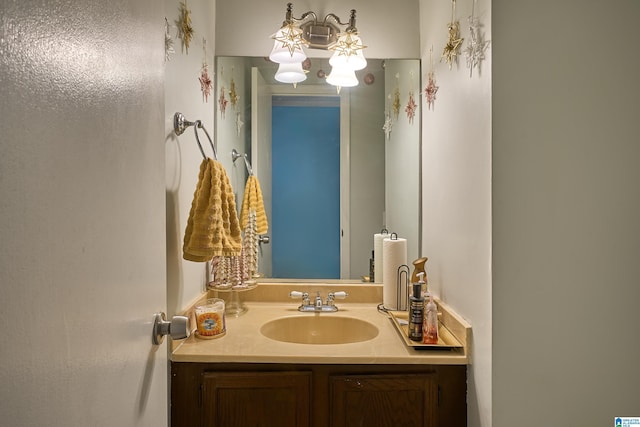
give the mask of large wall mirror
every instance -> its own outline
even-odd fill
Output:
[[[331,70],[328,59],[312,58],[306,65],[307,79],[295,86],[274,81],[277,65],[264,58],[234,57],[217,57],[216,62],[215,87],[216,117],[216,143],[223,162],[230,171],[239,207],[241,202],[248,169],[242,158],[232,163],[225,156],[234,149],[246,157],[260,183],[269,222],[269,230],[260,248],[259,270],[265,280],[337,280],[360,281],[369,275],[369,263],[374,247],[374,234],[386,229],[407,240],[407,265],[420,256],[421,237],[420,144],[420,61],[416,59],[369,59],[366,69],[357,72],[359,86],[339,89],[326,83],[325,77]],[[410,95],[417,106],[411,107]]]

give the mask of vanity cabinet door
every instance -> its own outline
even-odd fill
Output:
[[[343,375],[331,376],[329,383],[330,387],[330,399],[331,427],[372,426],[435,427],[437,423],[438,386],[435,374],[399,375]]]
[[[311,372],[208,372],[203,374],[202,391],[202,415],[203,427],[235,427],[245,426],[268,427],[276,426],[283,427],[308,427],[310,423],[310,406]]]

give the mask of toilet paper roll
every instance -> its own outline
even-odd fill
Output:
[[[389,233],[385,232],[374,234],[374,255],[375,283],[383,283],[383,273],[384,269],[383,264],[383,239],[390,237]]]
[[[383,265],[383,304],[385,308],[393,310],[398,310],[398,285],[397,280],[399,267],[407,264],[407,240],[403,238],[392,239],[390,238],[385,238],[382,243]]]

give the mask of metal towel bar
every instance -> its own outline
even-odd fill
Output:
[[[216,150],[213,143],[212,139],[200,120],[193,122],[187,120],[182,113],[176,112],[174,115],[174,130],[177,135],[181,135],[189,126],[194,126],[194,130],[197,143],[201,153],[205,161],[207,158],[199,139],[198,128],[201,128],[205,133],[210,143],[213,153],[214,159],[218,161]]]
[[[247,171],[250,176],[253,175],[252,167],[248,159],[248,155],[246,153],[242,155],[234,148],[232,151],[232,160],[234,164],[235,162],[238,158],[243,157]]]

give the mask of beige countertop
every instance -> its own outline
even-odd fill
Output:
[[[468,363],[470,326],[443,303],[439,302],[440,320],[464,347],[459,349],[418,350],[406,344],[398,329],[388,314],[378,311],[376,303],[349,303],[343,300],[335,302],[340,311],[332,313],[302,313],[297,310],[299,301],[277,302],[279,301],[266,302],[246,301],[247,312],[237,317],[226,316],[226,334],[218,338],[206,340],[193,335],[186,339],[174,343],[171,360],[177,362],[254,363],[356,364],[438,364],[459,365]],[[376,337],[367,341],[344,344],[302,344],[277,341],[262,335],[260,328],[270,320],[291,316],[330,316],[353,317],[370,322],[378,328],[379,332]]]

